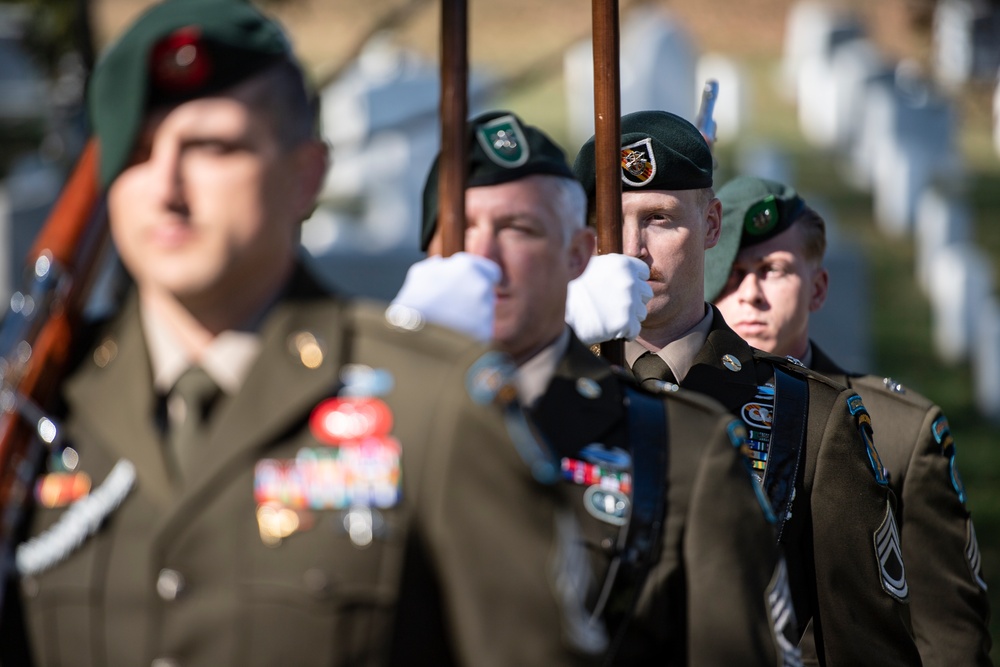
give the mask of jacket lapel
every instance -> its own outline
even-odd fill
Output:
[[[567,351],[561,360],[545,393],[531,412],[532,418],[558,457],[575,456],[580,449],[590,443],[601,442],[623,418],[622,396],[618,382],[609,366],[595,356],[575,336],[571,336]],[[590,390],[594,386],[600,389],[596,392]]]
[[[219,477],[238,462],[262,456],[266,448],[290,428],[307,417],[315,405],[325,397],[334,395],[338,389],[344,339],[342,305],[330,299],[312,302],[287,301],[278,305],[269,316],[262,331],[262,351],[239,394],[223,406],[212,427],[203,462],[196,474],[182,489],[180,498],[163,527],[162,538],[178,525],[183,526],[186,514],[201,504],[220,487]],[[305,365],[295,345],[295,336],[311,333],[323,351],[322,363],[312,368]]]
[[[173,493],[171,477],[164,455],[162,439],[155,425],[157,400],[153,390],[149,359],[138,313],[138,300],[134,293],[127,300],[110,334],[100,344],[107,350],[114,350],[110,360],[102,368],[90,357],[83,361],[77,374],[66,383],[64,393],[72,418],[96,439],[96,445],[106,448],[114,458],[126,458],[134,463],[138,472],[137,489],[151,498],[158,507],[165,508],[171,503]],[[80,453],[85,463],[86,451]]]
[[[758,380],[754,362],[753,349],[726,324],[717,309],[713,306],[713,323],[706,342],[696,356],[693,366],[681,383],[681,387],[709,395],[721,401],[731,410],[737,403],[741,404],[748,394],[752,396],[756,391]],[[727,357],[735,359],[737,363],[727,362]]]

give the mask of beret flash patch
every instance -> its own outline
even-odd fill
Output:
[[[646,185],[652,180],[656,173],[656,163],[650,138],[647,138],[621,148],[621,166],[622,178],[624,182],[635,187],[641,187]]]
[[[523,165],[528,161],[530,154],[529,146],[524,133],[517,120],[513,115],[508,114],[484,123],[476,129],[476,136],[487,157],[498,166],[512,169]]]
[[[876,481],[881,485],[888,485],[888,477],[877,450],[874,442],[871,418],[860,396],[854,395],[847,399],[850,412],[856,419],[857,427],[866,447],[869,461]]]

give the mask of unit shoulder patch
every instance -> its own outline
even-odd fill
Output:
[[[946,417],[942,415],[932,423],[931,428],[932,435],[939,446],[941,455],[949,459],[949,474],[952,487],[960,501],[964,504],[967,498],[964,484],[959,473],[956,460],[957,450],[954,439],[950,430],[950,426]]]
[[[967,542],[965,551],[971,574],[976,584],[985,592],[988,587],[982,575],[982,569],[981,554],[974,526],[971,517],[967,521]]]

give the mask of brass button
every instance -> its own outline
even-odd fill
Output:
[[[184,588],[185,584],[183,575],[177,571],[169,568],[164,568],[159,573],[156,584],[156,589],[159,596],[165,601],[173,601],[180,595]]]

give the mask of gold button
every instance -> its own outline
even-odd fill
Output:
[[[94,362],[98,367],[103,368],[107,366],[110,362],[114,360],[117,355],[118,350],[116,342],[112,339],[108,338],[103,341],[94,351],[93,356]]]

